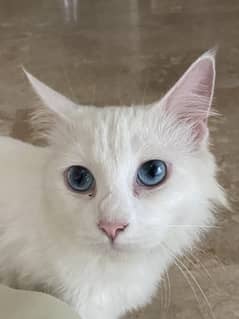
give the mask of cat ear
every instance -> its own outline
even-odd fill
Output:
[[[51,110],[56,113],[62,117],[67,117],[67,114],[71,113],[72,111],[76,110],[80,107],[79,106],[69,99],[52,89],[37,79],[29,73],[23,68],[23,70],[32,86],[34,90],[40,98],[44,104],[46,106]]]
[[[191,125],[194,137],[197,141],[201,141],[208,134],[207,121],[210,112],[214,91],[216,71],[215,70],[215,50],[210,50],[198,58],[189,68],[163,98],[160,102],[160,105],[165,107],[167,112],[174,113],[179,120],[185,121]]]

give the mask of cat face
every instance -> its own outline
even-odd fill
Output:
[[[98,250],[129,252],[142,252],[166,245],[176,251],[191,245],[201,232],[212,224],[214,204],[223,203],[223,194],[215,179],[215,165],[213,157],[207,147],[208,132],[207,121],[213,95],[215,76],[215,65],[213,52],[208,52],[198,59],[161,101],[147,106],[117,107],[106,107],[102,108],[79,106],[47,87],[27,73],[28,78],[42,100],[55,114],[51,129],[49,131],[50,156],[44,174],[45,194],[56,231],[74,244]]]

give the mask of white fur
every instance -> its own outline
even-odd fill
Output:
[[[28,74],[29,79],[43,101],[55,114],[55,118],[48,130],[49,146],[43,148],[29,145],[13,139],[4,137],[0,138],[0,275],[2,282],[22,288],[44,290],[64,300],[73,306],[83,319],[116,319],[128,311],[148,303],[154,294],[164,272],[173,261],[175,255],[182,255],[185,249],[190,249],[200,236],[214,221],[214,207],[225,203],[224,195],[216,180],[216,167],[214,159],[208,148],[207,134],[205,130],[197,134],[207,117],[213,93],[215,76],[214,57],[212,53],[207,53],[195,62],[171,91],[160,102],[150,106],[97,108],[77,106]],[[141,189],[135,196],[135,176],[137,169],[142,162],[156,158],[163,160],[171,164],[171,172],[166,182],[160,187],[152,191]],[[64,170],[71,165],[83,165],[92,172],[96,180],[96,196],[92,198],[71,192],[65,185],[63,175]],[[122,218],[130,223],[127,229],[119,235],[114,246],[110,244],[107,238],[97,227],[97,222],[103,217],[111,220]],[[205,65],[211,68],[207,80],[208,86],[203,94],[194,91],[203,84],[200,75],[204,75]],[[200,105],[197,113],[196,96]],[[191,106],[188,101],[191,97],[193,102]],[[206,63],[201,70],[202,60]],[[183,105],[186,97],[187,105]]]

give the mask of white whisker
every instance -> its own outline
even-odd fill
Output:
[[[198,282],[196,278],[188,268],[172,251],[167,245],[163,244],[164,247],[168,250],[169,254],[171,254],[174,259],[175,263],[180,265],[186,272],[194,283],[199,290],[208,308],[213,319],[215,319],[215,315],[214,315],[212,307],[205,293]]]
[[[162,283],[161,286],[161,293],[159,294],[160,298],[160,311],[161,313],[164,306],[164,291],[165,289],[164,284],[164,280],[162,280],[161,283]]]
[[[190,254],[191,257],[190,258],[187,254],[184,256],[191,264],[192,265],[194,266],[195,264],[193,260],[194,259],[197,264],[199,264],[204,271],[208,278],[212,280],[213,281],[212,277],[210,273],[206,267],[199,259],[200,258],[198,258],[191,253],[189,251],[188,254]]]
[[[167,311],[167,313],[169,309],[171,304],[171,286],[169,274],[167,270],[166,269],[166,274],[168,289],[168,298]]]
[[[177,261],[175,259],[175,264],[178,269],[179,269],[183,276],[186,280],[186,281],[191,289],[196,300],[200,308],[200,301],[197,294],[195,289],[191,281],[190,282],[190,278],[183,269]]]
[[[165,308],[166,309],[167,304],[168,300],[167,301],[168,296],[167,285],[166,278],[163,278],[162,281],[164,294],[163,292],[163,301],[162,310],[163,312]]]
[[[212,258],[216,260],[219,265],[220,265],[224,272],[225,271],[226,271],[225,265],[222,261],[215,253],[215,251],[212,256]],[[206,255],[208,255],[208,253],[204,250],[202,248],[194,247],[194,249],[198,251],[200,253]]]
[[[183,224],[181,225],[166,225],[166,227],[180,227],[178,228],[185,227],[192,227],[199,228],[197,227],[202,228],[210,228],[208,229],[213,228],[221,228],[220,226],[216,226],[202,225],[195,225],[187,224]]]

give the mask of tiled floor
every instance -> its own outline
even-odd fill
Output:
[[[223,116],[216,120],[211,121],[214,149],[221,168],[220,179],[227,190],[232,203],[233,212],[222,212],[217,223],[220,227],[210,235],[201,248],[194,253],[196,257],[185,261],[201,288],[196,283],[194,277],[189,277],[191,284],[176,268],[170,271],[170,290],[161,291],[153,304],[138,314],[133,314],[128,318],[149,319],[186,319],[213,318],[210,308],[217,319],[230,319],[239,318],[239,214],[238,210],[239,182],[239,9],[239,2],[235,0],[127,0],[123,1],[117,0],[41,0],[0,0],[0,117],[3,121],[0,131],[31,142],[29,126],[26,120],[29,107],[34,103],[35,98],[21,70],[22,64],[32,73],[53,87],[82,104],[111,105],[153,101],[158,98],[178,77],[188,65],[204,51],[216,44],[220,46],[217,62],[218,73],[215,106]]]

